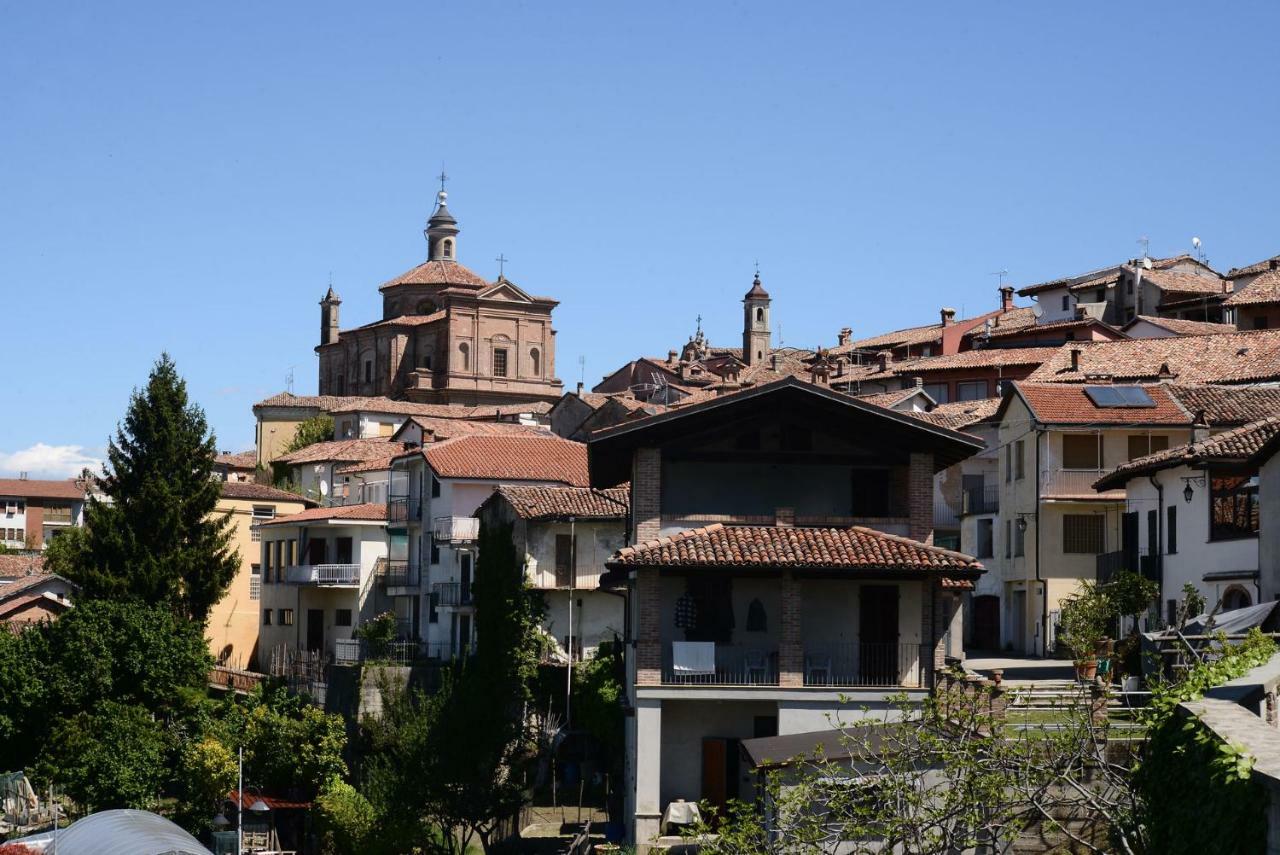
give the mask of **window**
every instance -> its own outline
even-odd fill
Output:
[[[279,610],[279,623],[283,626],[290,626],[294,625],[294,610],[290,608],[283,608]]]
[[[367,359],[364,363],[364,383],[372,383],[373,361]]]
[[[432,624],[438,623],[439,615],[438,611],[439,601],[439,594],[434,592],[429,595],[428,602],[428,622]]]
[[[287,543],[286,553],[288,565],[293,566],[297,564],[297,539],[289,539]]]
[[[755,319],[757,323],[763,323],[764,319],[764,309],[761,307],[757,307],[755,314]]]
[[[1014,557],[1023,557],[1025,553],[1025,527],[1016,523],[1012,526],[1013,540],[1013,553]]]
[[[894,482],[891,471],[887,469],[859,469],[852,472],[852,499],[851,516],[861,518],[880,518],[894,516],[902,503],[895,501]]]
[[[994,538],[994,520],[990,518],[977,520],[977,530],[976,557],[983,558],[993,558]]]
[[[337,609],[335,612],[335,626],[342,627],[350,627],[352,624],[352,609]]]
[[[1177,554],[1177,505],[1171,505],[1167,507],[1166,536],[1166,550],[1167,554]]]
[[[442,243],[443,257],[446,259],[453,259],[453,245],[451,240],[446,239]]]
[[[1100,437],[1095,434],[1064,434],[1062,438],[1063,468],[1078,470],[1100,470]]]
[[[269,582],[271,579],[271,573],[275,565],[273,559],[273,542],[268,542],[263,544],[263,553],[262,557],[267,579]]]
[[[263,610],[262,623],[264,626],[268,626],[272,625],[272,610],[268,608]]]
[[[459,353],[461,365],[461,370],[465,371],[470,370],[470,351],[469,344],[465,342],[459,344]]]
[[[1005,453],[1004,480],[1007,484],[1012,481],[1013,461],[1013,446],[1011,442],[1005,446]]]
[[[569,587],[571,583],[576,547],[574,540],[570,535],[557,533],[555,543],[555,583],[557,587]]]
[[[429,474],[430,482],[430,496],[433,498],[439,498],[441,494],[441,487],[440,482],[433,474]]]
[[[1007,560],[1012,557],[1012,520],[1005,520],[1004,529],[1004,556]]]
[[[255,505],[252,508],[252,516],[255,521],[267,519],[273,519],[275,516],[275,506]]]
[[[536,347],[530,350],[530,367],[531,373],[535,376],[540,376],[541,372],[540,361],[540,352]]]
[[[440,551],[439,544],[435,541],[433,536],[430,547],[430,564],[437,565],[440,563]]]
[[[948,389],[948,383],[934,383],[932,384],[925,384],[922,388],[935,402],[940,404],[949,402]]]
[[[757,597],[750,602],[748,609],[746,627],[746,631],[751,632],[767,632],[767,616],[763,604]]]
[[[978,400],[986,398],[988,385],[986,381],[965,381],[957,384],[957,401],[963,401]]]
[[[1065,514],[1063,518],[1063,552],[1071,554],[1101,554],[1104,550],[1104,516],[1100,514]]]
[[[1014,447],[1015,479],[1022,480],[1025,475],[1025,445],[1024,440],[1016,440]]]
[[[1224,540],[1257,536],[1260,513],[1257,500],[1258,480],[1255,473],[1210,473],[1210,540]]]
[[[508,351],[504,348],[495,348],[493,354],[493,375],[496,377],[504,377],[508,376]]]
[[[1169,436],[1130,435],[1127,439],[1128,445],[1128,460],[1167,450],[1169,446]]]
[[[1222,611],[1230,611],[1247,607],[1252,605],[1252,600],[1250,595],[1245,589],[1238,585],[1231,585],[1224,593],[1221,600]]]
[[[1063,295],[1061,299],[1061,310],[1065,312],[1070,310],[1070,300],[1069,295]]]

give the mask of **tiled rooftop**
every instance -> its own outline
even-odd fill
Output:
[[[603,489],[575,487],[503,485],[496,492],[507,500],[520,518],[533,521],[542,520],[565,519],[572,516],[578,519],[625,519],[629,506],[629,485]]]
[[[379,290],[401,285],[436,284],[480,288],[490,285],[485,279],[455,261],[437,260],[429,260],[394,278],[381,285]]]
[[[1086,392],[1088,384],[1043,384],[1019,382],[1014,385],[1039,421],[1048,424],[1160,424],[1191,426],[1191,418],[1164,386],[1157,384],[1142,386],[1154,403],[1155,407],[1099,407]]]
[[[257,465],[257,452],[253,449],[237,453],[222,452],[215,456],[215,465],[219,465],[237,469],[254,469]]]
[[[1269,305],[1280,304],[1280,270],[1266,270],[1241,290],[1233,294],[1224,301],[1223,305],[1229,307],[1257,305]]]
[[[1117,380],[1144,380],[1171,379],[1183,384],[1222,383],[1280,380],[1280,330],[1099,342],[1084,342],[1065,345],[1026,379],[1033,382],[1087,382],[1090,377],[1110,377]],[[1077,369],[1071,370],[1071,353],[1073,349],[1081,351]]]
[[[552,436],[467,436],[429,444],[422,451],[431,467],[440,477],[457,478],[532,481],[551,481],[584,487],[589,484],[586,445]]]
[[[777,526],[728,526],[717,523],[622,549],[606,563],[610,566],[661,566],[769,568],[775,567],[823,569],[930,571],[958,571],[971,574],[983,571],[982,565],[972,557],[863,527],[839,528],[808,528]]]
[[[18,578],[30,576],[40,576],[46,573],[44,566],[44,556],[40,554],[14,553],[0,554],[0,578]],[[7,585],[0,585],[0,594],[5,593]]]
[[[277,462],[293,465],[314,462],[341,461],[351,462],[375,459],[405,448],[403,443],[392,443],[385,437],[338,440],[315,443],[291,453],[277,458]]]
[[[962,430],[994,415],[999,406],[1001,398],[992,398],[953,402],[939,405],[927,412],[906,412],[905,414],[939,426],[955,430]]]
[[[1125,331],[1139,321],[1144,321],[1161,327],[1179,335],[1199,335],[1237,332],[1235,325],[1227,324],[1153,316],[1140,315],[1124,327]]]
[[[0,496],[22,498],[37,498],[83,500],[85,496],[84,488],[74,480],[10,479],[0,479]]]
[[[1098,490],[1121,488],[1131,478],[1151,472],[1183,465],[1197,465],[1205,463],[1243,462],[1258,452],[1280,432],[1280,415],[1273,415],[1255,422],[1214,435],[1202,441],[1182,445],[1129,461],[1095,483]]]
[[[296,494],[267,485],[250,482],[244,482],[230,481],[221,483],[223,497],[230,499],[297,502],[309,505],[316,504],[311,500]]]
[[[1169,385],[1168,390],[1190,414],[1203,410],[1211,427],[1241,425],[1261,419],[1280,412],[1280,384],[1232,386],[1208,385]]]
[[[313,508],[295,514],[279,517],[260,524],[262,526],[286,525],[331,520],[384,521],[387,517],[387,508],[385,503],[365,503],[353,505]]]

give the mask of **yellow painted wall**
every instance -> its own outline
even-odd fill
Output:
[[[251,524],[253,506],[273,506],[278,517],[300,512],[307,507],[303,502],[268,500],[231,499],[224,497],[219,500],[217,508],[219,514],[231,513],[233,526],[232,545],[238,550],[241,560],[240,569],[223,598],[211,610],[206,633],[211,653],[220,661],[226,655],[225,663],[231,667],[248,668],[253,667],[259,632],[261,599],[251,599],[252,565],[260,562],[260,543],[252,540]]]
[[[269,466],[271,462],[283,454],[283,450],[292,440],[298,427],[304,420],[291,418],[279,420],[264,419],[259,417],[257,425],[257,445],[259,466]]]

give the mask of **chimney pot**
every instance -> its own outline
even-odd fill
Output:
[[[577,394],[580,398],[584,392],[584,384],[581,380],[577,384]]]
[[[1081,352],[1081,348],[1072,348],[1070,351],[1070,369],[1073,371],[1078,371]]]
[[[770,354],[770,365],[771,369],[776,370],[777,368],[777,354]]]
[[[879,371],[883,372],[887,370],[889,360],[891,356],[891,351],[879,351],[876,356],[879,368]]]
[[[1014,299],[1013,301],[1014,289],[1012,286],[1003,286],[999,288],[1001,300],[1001,311],[1006,312],[1014,309]]]
[[[945,307],[940,310],[941,324],[944,327],[948,326],[954,323],[956,311],[954,308]]]
[[[914,380],[914,384],[917,389],[922,389],[924,384],[923,383],[923,377],[917,376]]]
[[[838,334],[838,344],[841,346],[847,345],[851,339],[852,329],[848,327],[845,327],[840,330]]]

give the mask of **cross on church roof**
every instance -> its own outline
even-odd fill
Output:
[[[502,278],[504,274],[505,263],[511,259],[506,258],[504,254],[500,253],[495,259],[500,265],[499,277]]]
[[[442,171],[437,177],[440,182],[441,186],[441,191],[444,191],[446,182],[448,178],[442,163]]]

